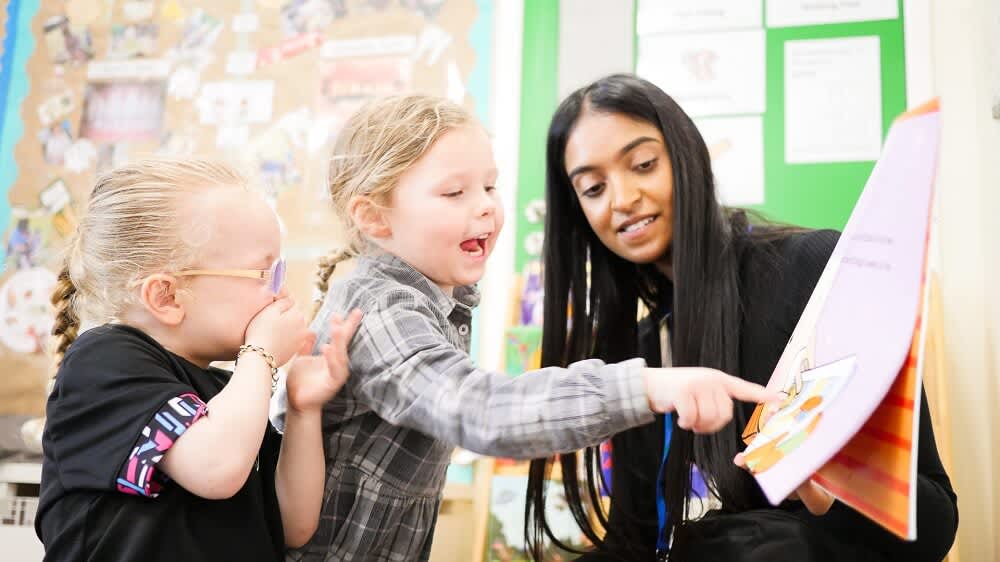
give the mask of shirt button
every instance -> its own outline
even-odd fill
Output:
[[[458,331],[461,336],[465,336],[469,333],[469,329],[468,325],[463,324],[458,327]]]

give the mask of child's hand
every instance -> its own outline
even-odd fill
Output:
[[[834,497],[810,479],[805,482],[796,489],[787,499],[802,501],[810,513],[817,516],[823,515],[831,508],[834,501]],[[761,419],[760,425],[763,426],[774,414],[778,409],[777,405],[772,405],[765,409]],[[734,464],[748,471],[744,453],[738,453],[734,459]]]
[[[259,346],[272,355],[277,365],[282,365],[288,362],[306,341],[309,334],[305,320],[302,314],[295,305],[294,301],[291,297],[283,296],[260,311],[251,321],[247,328],[245,336],[245,343]]]
[[[729,423],[733,414],[733,398],[750,402],[767,402],[777,400],[779,395],[759,385],[724,373],[714,369],[698,367],[683,367],[666,369],[644,369],[647,395],[651,409],[659,413],[677,412],[678,427],[700,433],[711,433],[719,430]]]
[[[300,351],[300,355],[292,362],[287,381],[287,394],[290,409],[303,411],[320,408],[340,390],[349,375],[347,348],[360,323],[361,317],[360,311],[354,309],[346,320],[334,315],[330,322],[330,343],[321,346],[321,355],[313,356],[309,355],[315,342],[315,333],[310,335]]]

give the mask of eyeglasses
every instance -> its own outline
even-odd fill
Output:
[[[279,294],[284,284],[286,271],[286,264],[284,258],[278,258],[273,263],[268,270],[244,269],[195,269],[182,271],[175,274],[177,276],[216,276],[239,277],[264,280],[268,282],[271,293],[275,295]]]

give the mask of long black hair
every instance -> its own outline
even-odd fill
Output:
[[[542,345],[542,365],[561,365],[593,356],[613,363],[638,356],[637,304],[641,301],[653,312],[672,302],[672,353],[674,365],[712,367],[731,374],[739,374],[739,342],[742,309],[738,281],[739,262],[748,231],[746,214],[729,212],[717,202],[708,148],[694,124],[672,98],[653,84],[630,74],[610,75],[572,93],[558,108],[549,126],[546,157],[547,205],[544,250],[544,319]],[[596,236],[582,212],[565,167],[565,148],[578,118],[587,111],[621,114],[653,125],[662,132],[673,173],[673,239],[670,249],[672,284],[652,264],[638,265],[613,254]],[[746,416],[740,412],[730,427],[713,435],[698,436],[675,427],[663,479],[668,517],[665,532],[668,536],[683,523],[688,498],[691,493],[691,466],[696,463],[725,507],[739,509],[749,505],[744,476],[731,460],[739,448],[739,433]],[[580,485],[576,453],[559,455],[562,477],[569,509],[587,538],[600,548],[607,540],[597,529],[607,526],[607,516],[599,506],[600,471],[595,468],[598,455],[595,448],[584,450],[585,486]],[[537,561],[541,555],[546,537],[561,548],[568,548],[556,539],[545,518],[545,490],[552,459],[532,460],[529,478],[525,530],[529,548]],[[626,470],[636,448],[625,433],[612,437],[612,470]],[[653,490],[629,490],[628,479],[616,479],[613,498],[652,494]],[[613,543],[634,544],[637,536],[621,536]],[[596,508],[596,529],[587,507]]]

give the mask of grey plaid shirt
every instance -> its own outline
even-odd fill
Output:
[[[453,299],[427,278],[397,257],[385,253],[362,256],[354,272],[333,283],[312,326],[321,342],[329,341],[328,320],[332,314],[344,315],[358,307],[365,315],[350,347],[350,376],[343,390],[324,407],[323,418],[328,473],[319,529],[307,545],[289,553],[289,560],[386,561],[427,560],[450,457],[455,445],[486,455],[526,459],[542,457],[600,443],[614,433],[653,421],[641,373],[644,363],[640,358],[613,365],[590,359],[564,368],[546,368],[514,377],[477,368],[468,356],[472,310],[479,302],[475,287],[456,287]],[[283,400],[279,394],[272,422],[283,428]]]

